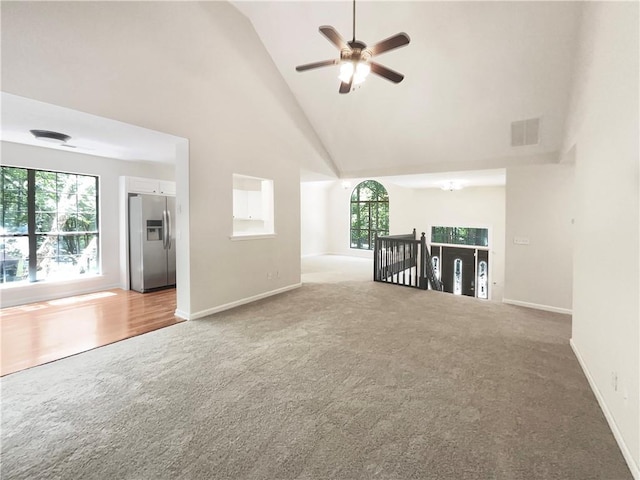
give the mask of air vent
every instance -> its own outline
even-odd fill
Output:
[[[520,146],[535,145],[539,144],[540,118],[534,118],[518,121],[511,122],[511,146],[516,147]]]
[[[59,145],[64,144],[72,138],[69,135],[53,131],[45,130],[30,130],[30,133],[32,133],[36,139],[44,142],[53,143]]]

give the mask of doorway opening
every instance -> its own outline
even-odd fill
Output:
[[[443,285],[443,291],[457,295],[462,295],[485,299],[490,299],[489,277],[490,273],[489,248],[489,228],[432,226],[431,230],[430,247],[434,272]]]
[[[185,138],[39,101],[1,92],[2,108],[3,160],[12,167],[42,176],[43,182],[26,181],[40,188],[43,199],[32,193],[31,211],[21,208],[29,195],[22,195],[23,188],[15,189],[24,202],[8,202],[16,207],[19,233],[31,231],[35,252],[49,263],[47,278],[38,277],[46,270],[35,265],[35,281],[19,285],[15,282],[2,290],[1,301],[5,343],[18,346],[3,352],[2,363],[9,362],[19,369],[72,355],[81,351],[179,322],[190,315],[189,206],[189,141]],[[174,219],[176,260],[176,289],[144,295],[130,291],[128,216],[129,192],[166,194],[176,199]],[[39,125],[44,125],[73,139],[70,145],[43,142],[30,131]],[[157,235],[161,244],[167,227],[147,229],[151,239]],[[144,191],[150,184],[131,186],[129,179],[151,179],[151,192]],[[67,278],[60,275],[79,266],[83,269],[81,276]],[[23,265],[18,273],[17,259],[14,277],[32,274]],[[54,240],[43,243],[39,240],[46,235]],[[51,327],[54,310],[56,314],[56,328]],[[172,185],[171,193],[165,190],[168,184]],[[21,341],[22,337],[30,340],[28,345]]]

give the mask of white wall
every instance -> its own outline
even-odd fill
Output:
[[[566,313],[570,313],[572,306],[572,282],[573,230],[572,226],[574,186],[574,167],[570,165],[540,165],[508,168],[506,190],[506,227],[505,302]],[[529,241],[528,245],[515,243],[516,238]]]
[[[1,291],[1,306],[3,307],[105,289],[124,286],[121,281],[121,236],[126,235],[120,227],[120,215],[119,176],[135,176],[170,180],[174,180],[174,168],[170,165],[155,164],[150,162],[132,162],[87,155],[78,153],[6,142],[1,142],[2,165],[58,171],[99,176],[99,210],[100,232],[101,275],[59,282],[42,282],[30,284],[5,284]]]
[[[575,230],[572,344],[635,477],[640,480],[640,242],[639,88],[639,4],[635,2],[586,2],[584,8],[570,112],[568,119],[565,146],[568,152],[575,146],[576,223]]]
[[[411,231],[412,223],[419,233],[424,231],[429,241],[431,226],[457,226],[483,228],[489,228],[490,256],[490,300],[501,301],[503,296],[504,283],[505,233],[505,188],[501,186],[493,187],[471,187],[456,191],[445,191],[433,188],[414,190],[406,202],[414,207],[397,213],[398,228],[402,231]]]
[[[300,284],[300,159],[311,159],[326,164],[329,158],[247,19],[227,2],[2,2],[2,89],[11,93],[172,134],[189,140],[188,188],[183,183],[182,168],[177,176],[177,205],[189,203],[189,227],[176,247],[189,244],[189,298],[178,295],[178,308],[186,317],[197,317],[261,295]],[[232,241],[232,173],[274,180],[275,237],[261,240]],[[186,223],[178,212],[178,226]]]
[[[332,182],[324,182],[302,182],[300,191],[301,197],[301,256],[307,256],[325,254],[329,252],[328,233],[332,226],[329,220],[328,199],[328,190]]]
[[[383,184],[389,193],[390,209],[390,234],[398,234],[409,233],[415,228],[419,234],[424,231],[429,239],[431,225],[482,227],[490,229],[491,255],[491,299],[500,301],[503,295],[504,275],[505,200],[505,187],[475,187],[451,192],[438,189],[408,189],[388,182],[383,178],[372,178]],[[349,233],[350,225],[349,214],[350,196],[357,183],[367,179],[349,179],[350,187],[345,189],[339,181],[334,181],[328,191],[328,198],[330,214],[329,247],[331,253],[372,258],[372,252],[349,248]]]

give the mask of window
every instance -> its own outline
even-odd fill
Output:
[[[433,226],[431,232],[431,243],[453,244],[479,246],[485,247],[488,246],[488,228],[452,227]]]
[[[2,223],[0,229],[0,283],[65,279],[99,272],[98,191],[98,177],[2,166],[0,178],[0,215]]]
[[[268,235],[274,233],[273,180],[234,174],[233,179],[233,236]]]
[[[384,186],[377,182],[372,180],[367,180],[356,186],[351,196],[350,209],[351,213],[350,244],[351,248],[360,249],[374,249],[375,236],[385,236],[389,234],[389,203],[388,194]]]

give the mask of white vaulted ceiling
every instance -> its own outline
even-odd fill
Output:
[[[406,75],[404,81],[397,85],[373,74],[353,93],[338,95],[338,66],[333,66],[299,73],[294,70],[297,65],[339,57],[339,51],[317,31],[320,25],[332,25],[349,41],[352,35],[352,3],[348,1],[310,1],[235,1],[233,5],[249,20],[328,154],[315,162],[301,157],[302,180],[327,180],[334,172],[341,177],[394,176],[397,183],[414,187],[433,186],[445,180],[464,179],[467,185],[504,184],[504,167],[558,161],[569,97],[581,2],[431,2],[371,1],[357,0],[356,37],[370,45],[402,31],[410,36],[411,44],[376,57],[378,62]],[[175,138],[124,124],[29,99],[2,94],[2,140],[38,144],[27,131],[32,128],[56,130],[70,134],[76,151],[118,158],[171,162]],[[512,121],[540,117],[541,140],[538,146],[510,147],[510,125]],[[243,55],[242,46],[227,55]]]
[[[503,168],[511,165],[557,161],[563,135],[564,120],[568,106],[574,52],[581,6],[579,2],[437,2],[357,1],[356,38],[370,45],[399,32],[405,32],[412,38],[409,45],[376,57],[378,62],[404,74],[406,80],[396,85],[372,74],[357,91],[344,95],[338,94],[338,66],[298,73],[294,66],[338,57],[338,50],[317,31],[320,25],[333,25],[347,41],[352,37],[352,2],[325,2],[306,1],[298,2],[234,2],[233,4],[250,19],[264,45],[343,177],[410,174]],[[541,117],[541,139],[538,146],[510,147],[510,125],[512,121]]]

